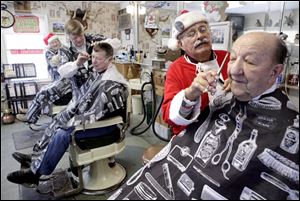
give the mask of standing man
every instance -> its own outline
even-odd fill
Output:
[[[229,53],[225,51],[212,50],[211,33],[209,29],[209,25],[207,19],[199,12],[194,11],[190,12],[184,10],[175,20],[172,30],[172,37],[169,41],[168,45],[170,49],[175,50],[181,49],[186,53],[171,64],[166,76],[164,97],[164,101],[162,106],[163,118],[172,128],[174,134],[176,135],[181,131],[189,124],[196,120],[201,110],[207,106],[209,101],[208,94],[207,92],[214,93],[216,92],[216,78],[218,69],[223,65],[224,67],[222,71],[223,80],[227,79],[227,75],[226,71],[229,58]],[[226,83],[223,88],[230,89],[225,87]]]

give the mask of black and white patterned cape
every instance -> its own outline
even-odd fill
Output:
[[[225,94],[215,98],[199,117],[197,122],[192,124],[184,131],[170,141],[162,151],[124,183],[109,199],[126,200],[156,199],[197,200],[239,200],[268,199],[272,200],[287,199],[299,200],[299,114],[293,108],[285,95],[277,89],[271,93],[262,95],[258,100],[252,100],[248,102],[241,102]]]
[[[28,110],[26,116],[28,123],[36,123],[42,113],[47,114],[52,103],[64,96],[66,94],[72,92],[72,85],[78,88],[86,81],[92,71],[93,68],[91,64],[91,60],[88,60],[88,64],[89,64],[87,68],[83,66],[79,67],[76,74],[70,79],[65,78],[61,78],[58,80],[44,87],[38,92]],[[86,49],[88,54],[92,54],[92,41],[99,41],[107,39],[101,35],[95,34],[97,35],[91,35],[85,34],[86,44]],[[70,46],[68,50],[73,57],[71,61],[76,60],[79,53],[75,47],[70,41]]]
[[[58,80],[60,77],[59,72],[58,74],[57,70],[59,67],[67,62],[73,61],[74,60],[69,49],[66,46],[62,45],[62,47],[58,50],[54,50],[50,48],[46,50],[45,54],[46,60],[48,67],[48,71],[53,81]],[[57,55],[59,56],[59,63],[57,63],[53,62],[52,58]]]

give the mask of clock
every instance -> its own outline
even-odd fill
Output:
[[[5,4],[1,4],[1,28],[9,28],[13,26],[15,22],[15,18],[13,14],[9,11],[5,9],[7,9],[7,6]]]

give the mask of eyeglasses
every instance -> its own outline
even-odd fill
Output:
[[[202,25],[200,26],[195,29],[193,29],[186,33],[182,34],[182,38],[181,36],[182,40],[184,38],[191,38],[195,37],[195,34],[196,36],[198,32],[202,34],[205,34],[209,32],[209,30],[207,26],[204,26]]]

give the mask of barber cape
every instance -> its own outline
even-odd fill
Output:
[[[38,121],[39,117],[42,112],[42,110],[46,110],[47,111],[43,113],[47,113],[48,107],[49,109],[52,104],[52,103],[61,98],[66,94],[70,92],[72,92],[72,96],[76,96],[76,88],[80,88],[87,80],[92,73],[93,71],[93,66],[91,65],[86,68],[83,66],[78,67],[78,68],[75,75],[71,78],[65,78],[61,77],[60,79],[53,82],[48,85],[44,86],[37,94],[29,108],[27,114],[26,112],[27,121],[30,123],[35,123]]]
[[[50,48],[45,52],[46,61],[48,66],[48,71],[53,81],[58,80],[60,77],[59,73],[57,71],[58,68],[65,63],[73,60],[73,58],[71,54],[66,46],[62,45],[62,47],[58,50],[54,50]],[[53,61],[53,57],[55,56],[59,56],[59,57],[58,61]]]
[[[42,139],[36,143],[33,149],[32,164],[31,169],[35,172],[39,167],[52,137],[59,128],[67,128],[81,124],[89,124],[94,122],[116,111],[124,109],[128,94],[128,84],[124,77],[120,74],[114,65],[111,63],[107,70],[103,73],[93,72],[84,84],[77,90],[76,94],[72,99],[67,108],[54,117],[50,125],[46,129]]]
[[[276,89],[273,93],[264,94],[257,100],[252,100],[248,102],[241,102],[235,99],[231,93],[218,95],[203,112],[199,117],[197,122],[192,124],[178,135],[173,137],[163,150],[129,179],[108,199],[127,199],[131,200],[140,199],[150,199],[185,200],[189,199],[216,200],[249,200],[266,199],[270,200],[279,199],[290,199],[299,200],[299,114],[292,109],[291,103],[280,90]]]

